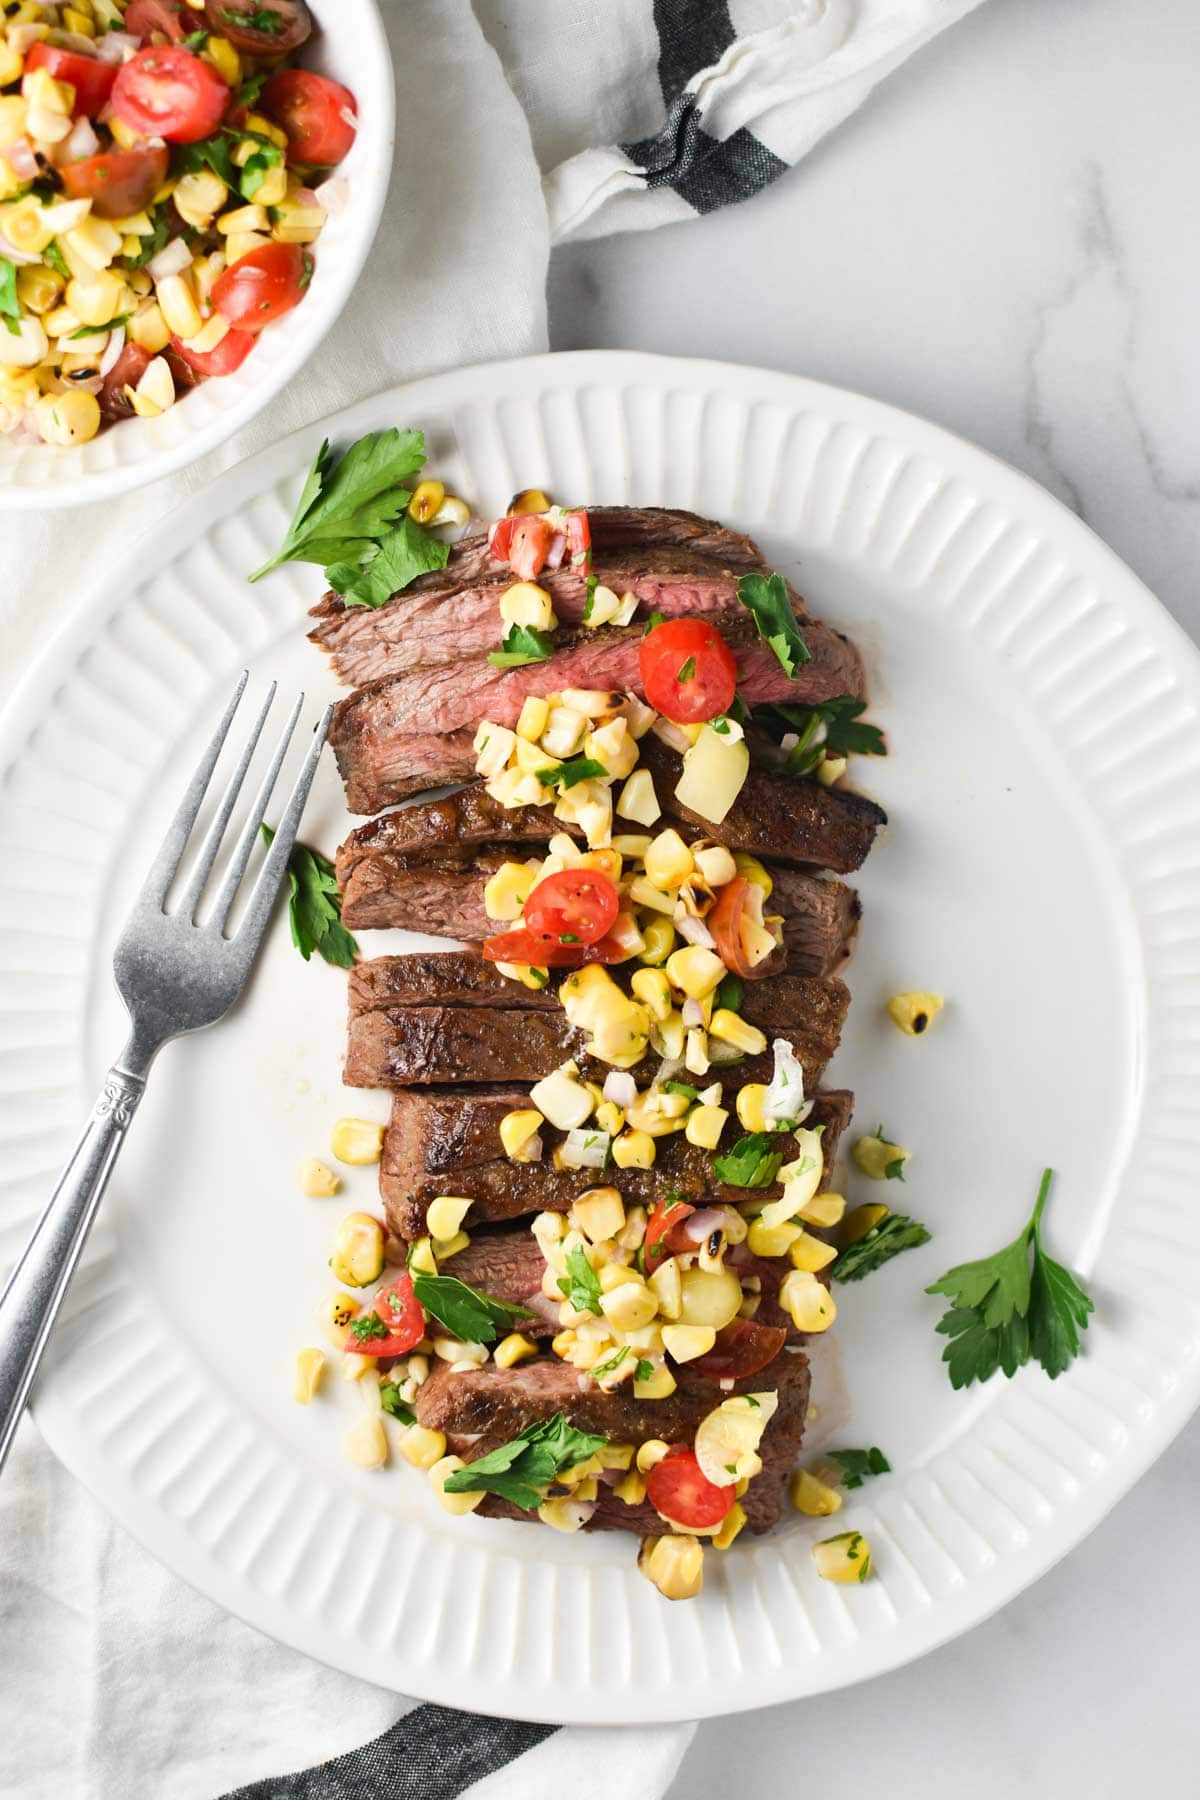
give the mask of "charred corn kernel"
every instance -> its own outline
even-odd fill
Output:
[[[749,1055],[760,1055],[766,1050],[767,1042],[764,1032],[744,1020],[737,1014],[725,1008],[718,1008],[713,1014],[709,1027],[709,1035]]]
[[[530,488],[521,491],[514,495],[507,509],[507,516],[529,513],[543,513],[550,510],[551,500],[544,490]]]
[[[644,876],[635,876],[629,887],[629,899],[637,905],[649,909],[652,913],[663,916],[668,920],[673,920],[676,903],[675,895],[667,893],[656,886]]]
[[[22,95],[31,109],[35,107],[69,117],[75,100],[75,91],[72,84],[55,79],[44,66],[33,69],[27,69],[22,78]]]
[[[446,1454],[446,1440],[443,1433],[415,1423],[406,1429],[400,1440],[400,1452],[413,1468],[431,1470]]]
[[[287,169],[281,164],[269,168],[262,173],[254,196],[256,203],[268,208],[282,204],[287,198],[288,184]]]
[[[121,233],[106,221],[89,215],[72,228],[61,235],[60,240],[64,255],[73,273],[82,273],[84,269],[100,270],[105,268],[119,252],[121,244]]]
[[[636,1450],[634,1459],[637,1470],[643,1474],[649,1473],[667,1454],[670,1447],[664,1440],[653,1438],[645,1441]]]
[[[286,134],[276,122],[259,112],[251,112],[246,116],[243,129],[250,134],[251,154],[261,147],[255,142],[255,138],[265,138],[279,148],[285,150],[289,147]],[[189,0],[189,4],[195,5],[195,0]],[[203,10],[202,4],[197,10]]]
[[[644,1130],[626,1130],[615,1138],[610,1151],[618,1168],[629,1168],[648,1169],[653,1166],[656,1156],[655,1140]]]
[[[300,1350],[296,1359],[293,1397],[298,1404],[305,1405],[309,1404],[320,1385],[326,1364],[324,1352],[317,1348],[308,1347]]]
[[[221,344],[231,328],[228,321],[218,313],[214,313],[204,324],[196,335],[186,341],[187,350],[202,354],[209,354]]]
[[[438,480],[428,479],[420,482],[415,489],[407,509],[410,516],[418,523],[425,525],[429,524],[440,509],[445,496],[444,484]]]
[[[118,314],[127,295],[127,291],[121,279],[112,271],[100,270],[84,278],[71,279],[65,291],[65,303],[82,325],[93,326],[106,325]]]
[[[114,115],[109,119],[109,128],[116,144],[122,149],[134,149],[142,142],[141,135],[119,118]],[[160,197],[157,193],[155,199],[156,203]]]
[[[618,1332],[635,1331],[650,1323],[657,1315],[657,1297],[640,1279],[627,1279],[603,1294],[600,1304],[605,1317]],[[628,1276],[631,1271],[623,1271]]]
[[[770,897],[773,890],[773,879],[763,864],[755,857],[745,852],[737,852],[734,857],[736,871],[756,887],[760,888],[765,899]]]
[[[699,1000],[712,993],[727,973],[724,963],[714,952],[701,946],[689,945],[674,952],[667,960],[666,973],[671,983],[690,998]]]
[[[430,1483],[443,1507],[454,1516],[464,1516],[474,1511],[485,1497],[483,1490],[463,1492],[447,1492],[445,1485],[450,1475],[467,1466],[461,1457],[450,1455],[435,1461],[428,1469]]]
[[[639,1505],[645,1499],[646,1487],[644,1477],[635,1469],[631,1469],[614,1485],[613,1492],[626,1505]]]
[[[651,1032],[651,1042],[656,1052],[666,1060],[677,1060],[685,1054],[686,1034],[680,1011],[674,1008],[665,1020],[654,1022]]]
[[[441,1240],[451,1240],[460,1229],[472,1203],[470,1198],[443,1195],[435,1198],[427,1208],[426,1225],[433,1238]]]
[[[63,277],[55,271],[40,265],[26,265],[18,270],[16,280],[18,298],[25,309],[40,315],[46,313],[54,306],[63,290],[64,284]]]
[[[843,1502],[841,1494],[807,1470],[799,1469],[792,1476],[789,1486],[789,1495],[792,1506],[807,1517],[822,1517],[831,1516],[841,1509]]]
[[[331,1345],[341,1350],[345,1344],[348,1327],[361,1310],[359,1302],[349,1295],[338,1293],[325,1298],[317,1307],[317,1316]]]
[[[63,28],[82,36],[94,37],[96,33],[95,22],[87,13],[72,7],[64,7],[62,15]]]
[[[658,968],[647,967],[635,971],[630,982],[633,993],[648,1009],[652,1018],[661,1021],[669,1016],[673,1003],[668,975]]]
[[[716,1329],[710,1324],[694,1324],[684,1322],[668,1324],[663,1327],[664,1347],[676,1362],[684,1363],[706,1354],[711,1350],[715,1341]]]
[[[70,391],[63,393],[46,395],[34,406],[37,425],[44,442],[66,447],[85,443],[96,436],[100,428],[101,418],[98,400],[90,393],[83,391]]]
[[[605,1261],[598,1268],[598,1278],[602,1292],[611,1291],[627,1283],[642,1284],[644,1279],[640,1272],[633,1267],[618,1261]]]
[[[381,1417],[369,1414],[360,1419],[352,1426],[345,1439],[345,1451],[351,1462],[364,1469],[377,1470],[387,1464],[389,1448],[387,1436]]]
[[[844,1215],[838,1242],[844,1247],[859,1241],[887,1217],[890,1209],[881,1203],[859,1205]]]
[[[668,1535],[644,1540],[638,1556],[638,1568],[666,1599],[675,1600],[697,1597],[703,1589],[703,1547],[696,1537]]]
[[[614,1102],[602,1100],[596,1109],[596,1123],[599,1128],[614,1137],[619,1133],[624,1123],[624,1115],[621,1108]]]
[[[644,862],[647,877],[654,886],[663,890],[678,888],[694,871],[694,861],[690,850],[674,827],[668,827],[653,839],[645,855]]]
[[[508,624],[535,628],[545,631],[552,630],[558,622],[553,610],[551,598],[547,591],[533,582],[517,582],[508,587],[499,599],[501,618]]]
[[[184,275],[176,274],[158,280],[156,284],[156,296],[165,321],[174,334],[185,340],[192,338],[201,330],[204,322],[190,283]]]
[[[544,1121],[542,1114],[534,1109],[523,1109],[507,1113],[500,1122],[501,1143],[507,1157],[514,1161],[530,1160],[528,1153]]]
[[[45,315],[42,322],[46,336],[52,339],[62,337],[79,328],[81,322],[69,307],[64,304],[53,308]]]
[[[752,1253],[767,1258],[784,1256],[794,1242],[803,1235],[803,1227],[789,1221],[773,1227],[765,1225],[761,1219],[755,1219],[749,1226],[747,1242]]]
[[[813,1544],[812,1551],[818,1574],[825,1580],[842,1584],[857,1584],[866,1581],[871,1573],[871,1553],[868,1541],[860,1532],[848,1531]]]
[[[699,873],[709,888],[715,890],[733,880],[737,873],[736,863],[730,851],[723,846],[711,845],[703,848],[693,848],[693,856]]]
[[[331,1152],[338,1161],[351,1166],[366,1166],[377,1162],[381,1159],[385,1127],[379,1124],[354,1117],[343,1117],[336,1122],[331,1133]]]
[[[48,246],[55,234],[54,225],[44,222],[43,209],[35,196],[29,195],[0,211],[0,230],[16,250],[31,254],[40,254]]]
[[[789,1247],[788,1254],[795,1269],[815,1273],[826,1267],[836,1259],[837,1251],[834,1246],[806,1232],[801,1232]]]
[[[592,1027],[590,1052],[602,1060],[617,1067],[630,1067],[645,1053],[650,1033],[650,1015],[645,1007],[620,995],[618,1001],[602,1009]]]
[[[484,905],[489,918],[496,921],[511,921],[519,917],[537,878],[534,871],[520,863],[506,862],[487,881],[484,888]]]
[[[922,1035],[944,1007],[943,996],[929,992],[912,992],[894,995],[887,1003],[887,1012],[899,1029],[907,1035],[914,1036]]]
[[[519,738],[535,744],[545,729],[549,718],[550,708],[548,701],[542,697],[530,695],[524,699],[516,727],[516,733]]]
[[[126,272],[126,278],[132,292],[140,299],[146,298],[152,294],[153,288],[152,280],[145,268]]]
[[[500,1368],[509,1368],[537,1354],[537,1345],[521,1333],[511,1333],[498,1343],[493,1353],[493,1360]]]
[[[407,1359],[407,1369],[408,1379],[417,1387],[423,1384],[428,1378],[430,1371],[429,1357],[420,1353],[415,1353]]]
[[[326,1164],[315,1158],[308,1158],[300,1165],[299,1176],[299,1183],[302,1193],[308,1197],[319,1198],[332,1197],[340,1191],[341,1185],[340,1179]]]
[[[852,1159],[862,1173],[875,1180],[895,1179],[902,1175],[904,1166],[913,1154],[907,1149],[890,1141],[882,1135],[882,1127],[875,1134],[858,1138],[852,1149]]]
[[[551,1342],[551,1347],[555,1355],[565,1359],[576,1345],[577,1335],[574,1330],[566,1329],[555,1335]]]
[[[384,1265],[384,1232],[380,1221],[370,1214],[356,1212],[347,1215],[338,1225],[330,1265],[336,1279],[351,1287],[364,1287],[379,1278]]]
[[[236,49],[231,41],[225,37],[210,35],[201,53],[203,59],[214,67],[229,87],[236,88],[241,80],[241,63]]]
[[[842,1219],[845,1212],[845,1200],[843,1196],[831,1193],[816,1194],[812,1199],[797,1209],[796,1217],[806,1223],[823,1228],[829,1228],[838,1224]]]
[[[261,232],[238,232],[229,234],[225,240],[227,261],[230,266],[255,251],[261,249],[271,241],[270,237]]]
[[[227,200],[228,189],[224,181],[211,170],[203,169],[181,176],[177,182],[173,197],[176,208],[187,223],[201,230],[206,229]]]
[[[544,989],[548,985],[549,975],[548,969],[535,966],[510,964],[497,962],[496,967],[498,972],[509,979],[515,979],[528,988],[537,991]]]
[[[466,1231],[458,1231],[447,1239],[434,1238],[432,1248],[439,1263],[448,1260],[468,1247],[470,1239]]]
[[[639,1379],[635,1373],[633,1388],[635,1399],[648,1400],[666,1398],[676,1391],[676,1381],[671,1371],[664,1361],[653,1361],[651,1376]]]
[[[430,1236],[424,1236],[414,1243],[408,1254],[408,1263],[410,1270],[433,1275],[438,1274],[438,1265]]]
[[[617,717],[589,732],[585,738],[585,754],[600,763],[608,775],[614,779],[621,779],[630,775],[638,758],[637,742],[629,731],[627,721],[622,717]]]
[[[537,1509],[538,1517],[544,1523],[559,1531],[571,1533],[581,1530],[591,1515],[591,1503],[570,1496],[545,1500]]]
[[[739,1502],[735,1501],[711,1540],[713,1547],[720,1550],[727,1549],[733,1542],[747,1523],[747,1514]]]
[[[780,1285],[779,1304],[789,1313],[797,1329],[804,1332],[819,1333],[829,1329],[836,1317],[836,1306],[830,1293],[810,1271],[792,1269]]]
[[[760,1083],[748,1083],[740,1089],[736,1099],[736,1109],[738,1120],[747,1132],[761,1132],[768,1129],[768,1122],[765,1115],[764,1106],[767,1090],[765,1085]]]
[[[820,785],[831,787],[845,774],[849,760],[844,756],[833,756],[826,752],[816,766],[815,771],[816,780]]]
[[[681,1322],[686,1327],[721,1329],[737,1316],[743,1298],[740,1282],[731,1270],[709,1271],[697,1267],[685,1271],[681,1277]]]
[[[663,1319],[673,1323],[680,1319],[682,1308],[681,1272],[676,1257],[667,1257],[650,1276],[648,1282],[658,1301],[659,1311]]]
[[[303,244],[315,242],[325,222],[326,215],[320,206],[301,205],[290,198],[274,209],[275,222],[270,234],[276,241]]]
[[[587,1191],[577,1198],[572,1208],[572,1220],[593,1244],[616,1237],[624,1227],[626,1221],[624,1205],[619,1191],[613,1187],[598,1187]]]
[[[729,1116],[726,1110],[717,1106],[702,1105],[693,1108],[687,1116],[685,1127],[685,1136],[688,1142],[698,1147],[712,1150],[717,1148],[725,1125]]]
[[[465,1342],[446,1336],[437,1336],[431,1339],[433,1351],[440,1360],[452,1365],[459,1363],[467,1363],[474,1367],[482,1367],[488,1360],[488,1347],[481,1343]]]
[[[645,947],[639,954],[639,960],[649,966],[658,966],[664,963],[674,947],[676,936],[673,922],[670,917],[656,916],[641,924]]]
[[[252,232],[262,232],[268,229],[270,223],[266,209],[255,201],[223,213],[216,221],[216,229],[224,235]]]
[[[6,42],[0,42],[0,86],[8,86],[20,79],[24,66],[24,55]],[[22,129],[23,131],[24,110],[22,106]],[[5,143],[14,141],[6,136]],[[13,135],[21,135],[19,131]]]

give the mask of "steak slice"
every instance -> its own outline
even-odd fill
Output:
[[[547,1157],[540,1163],[512,1162],[505,1156],[498,1131],[505,1113],[529,1106],[528,1090],[509,1086],[445,1092],[416,1088],[396,1092],[384,1144],[378,1184],[390,1231],[408,1241],[425,1235],[427,1208],[438,1195],[449,1193],[471,1199],[470,1228],[541,1211],[566,1212],[586,1186],[601,1184],[618,1186],[627,1204],[651,1205],[673,1191],[694,1204],[742,1203],[747,1191],[726,1186],[714,1179],[711,1154],[689,1144],[681,1132],[658,1139],[656,1161],[650,1170],[608,1168],[602,1172],[556,1170]],[[817,1091],[808,1125],[823,1126],[824,1182],[831,1180],[840,1140],[850,1120],[854,1096],[845,1090]],[[727,1149],[740,1134],[733,1124],[726,1126]],[[782,1190],[775,1184],[768,1196],[776,1199]],[[546,1142],[559,1135],[546,1127]],[[790,1148],[791,1137],[780,1140]]]
[[[690,1445],[703,1418],[726,1398],[730,1390],[682,1371],[676,1392],[664,1399],[639,1401],[625,1388],[606,1393],[564,1361],[544,1357],[506,1370],[490,1364],[473,1371],[438,1368],[418,1390],[415,1409],[421,1425],[444,1432],[449,1448],[469,1462],[561,1412],[575,1429],[604,1436],[609,1442],[639,1444],[651,1438]],[[766,1369],[734,1385],[733,1392],[777,1391],[780,1403],[764,1434],[760,1449],[764,1469],[750,1483],[742,1501],[750,1531],[766,1532],[782,1515],[786,1483],[801,1447],[810,1386],[808,1362],[801,1352],[785,1351]],[[629,1507],[610,1493],[600,1501],[587,1529],[623,1529],[642,1536],[662,1534],[665,1523],[649,1503]],[[477,1510],[481,1515],[538,1522],[536,1513],[527,1513],[492,1495]]]
[[[503,928],[486,916],[483,889],[488,878],[509,858],[502,846],[482,846],[473,851],[378,852],[358,858],[342,891],[342,921],[349,930],[401,927],[476,942]],[[845,958],[860,911],[855,892],[840,882],[791,870],[775,872],[770,910],[783,915],[787,967],[792,973],[821,975],[833,972]]]
[[[473,735],[481,719],[512,727],[527,695],[543,696],[569,687],[642,693],[639,653],[643,632],[640,625],[578,633],[546,661],[511,669],[496,669],[482,655],[379,682],[340,701],[335,709],[329,735],[346,787],[350,811],[370,812],[435,782],[467,779],[474,771]],[[866,696],[865,672],[857,650],[846,638],[816,621],[805,623],[805,637],[813,658],[790,678],[749,617],[728,623],[723,634],[737,658],[739,690],[745,702],[786,701],[800,706],[849,694]],[[446,739],[445,767],[431,775],[432,741]]]
[[[422,592],[411,587],[381,608],[348,607],[338,595],[328,592],[310,615],[316,622],[308,638],[330,655],[335,673],[345,684],[356,687],[416,670],[453,663],[494,650],[506,633],[498,603],[515,577],[506,569],[451,586],[439,585]],[[593,578],[622,597],[632,592],[638,603],[638,615],[746,617],[738,596],[738,574],[717,561],[676,548],[655,546],[594,561]],[[550,596],[557,619],[566,626],[582,625],[588,592],[587,576],[570,566],[540,574],[537,582]],[[793,595],[795,609],[802,613],[803,603]]]

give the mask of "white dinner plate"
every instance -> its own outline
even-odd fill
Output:
[[[238,669],[308,690],[312,718],[334,685],[303,631],[321,572],[292,566],[251,588],[243,577],[278,545],[315,446],[393,424],[425,427],[434,470],[485,514],[531,483],[570,503],[639,502],[691,507],[751,531],[811,604],[863,646],[891,757],[855,768],[891,820],[860,878],[865,920],[849,979],[855,1001],[833,1076],[857,1090],[859,1128],[882,1122],[914,1152],[906,1187],[886,1195],[929,1224],[934,1240],[839,1294],[840,1318],[821,1348],[811,1447],[880,1445],[895,1471],[850,1495],[838,1522],[869,1534],[878,1577],[851,1590],[818,1581],[808,1547],[829,1525],[790,1514],[773,1534],[710,1555],[702,1600],[668,1605],[634,1569],[634,1540],[448,1517],[405,1462],[371,1475],[349,1465],[341,1445],[358,1397],[338,1379],[306,1410],[290,1397],[295,1349],[313,1340],[334,1223],[349,1206],[373,1204],[375,1170],[352,1170],[336,1201],[301,1199],[295,1170],[343,1112],[385,1117],[386,1097],[341,1090],[344,976],[298,959],[281,916],[245,1000],[225,1024],[163,1053],[36,1395],[35,1415],[53,1449],[137,1538],[197,1587],[268,1633],[351,1673],[440,1702],[531,1718],[638,1723],[716,1714],[815,1693],[897,1666],[977,1623],[1073,1547],[1158,1456],[1200,1399],[1200,1218],[1193,1199],[1200,1142],[1200,682],[1196,653],[1152,597],[1080,522],[1024,477],[931,425],[854,395],[765,371],[593,352],[469,369],[385,393],[239,466],[166,520],[78,609],[9,707],[0,736],[0,1168],[0,1262],[16,1252],[124,1027],[109,975],[110,947],[177,792]],[[997,1250],[1025,1222],[1044,1163],[1060,1171],[1047,1219],[1050,1248],[1082,1274],[1097,1302],[1084,1356],[1055,1384],[1036,1369],[959,1394],[948,1386],[927,1283],[956,1261]],[[948,1006],[927,1038],[902,1038],[881,1010],[891,991],[939,989]],[[332,852],[349,823],[331,766],[313,796],[304,836]],[[402,945],[402,934],[363,934],[368,954]]]

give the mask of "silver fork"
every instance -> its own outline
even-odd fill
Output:
[[[312,783],[332,710],[325,710],[236,931],[228,937],[224,931],[304,700],[296,700],[204,925],[194,920],[276,692],[272,683],[177,904],[168,914],[164,907],[248,679],[245,671],[189,784],[116,947],[113,972],[132,1027],[124,1050],[105,1076],[99,1098],[47,1206],[0,1297],[0,1464],[2,1468],[52,1327],[158,1051],[170,1039],[215,1023],[227,1012],[242,991],[265,932]]]

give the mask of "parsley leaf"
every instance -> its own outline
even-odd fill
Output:
[[[232,150],[239,134],[223,129],[210,137],[176,146],[171,173],[176,176],[209,169],[220,177],[230,189],[237,189],[239,172],[232,160]]]
[[[883,1452],[875,1446],[865,1450],[854,1449],[828,1452],[830,1460],[838,1464],[843,1472],[843,1485],[847,1490],[860,1488],[866,1478],[891,1472],[891,1466]]]
[[[498,1300],[453,1277],[412,1271],[413,1292],[424,1309],[446,1327],[451,1334],[465,1342],[493,1343],[501,1330],[506,1331],[514,1319],[534,1316],[527,1309]]]
[[[596,590],[599,584],[596,575],[588,574],[585,580],[585,601],[582,616],[582,620],[585,624],[591,619],[594,603]]]
[[[274,71],[269,65],[249,76],[238,88],[236,98],[236,105],[241,108],[249,108],[258,100],[267,81]]]
[[[654,1366],[649,1360],[639,1359],[635,1371],[634,1378],[636,1382],[645,1382],[651,1380],[654,1374]]]
[[[139,249],[135,256],[126,259],[126,266],[131,269],[143,268],[167,244],[169,233],[169,223],[165,209],[160,209],[152,219],[153,231],[139,239]],[[64,259],[64,268],[61,272],[67,272]]]
[[[446,1493],[486,1491],[507,1499],[528,1512],[535,1509],[542,1503],[546,1490],[558,1476],[603,1448],[607,1439],[575,1430],[561,1412],[461,1469],[453,1472],[444,1483]]]
[[[988,1379],[998,1368],[1009,1378],[1033,1356],[1053,1380],[1080,1354],[1080,1332],[1086,1329],[1094,1303],[1068,1270],[1048,1256],[1041,1246],[1041,1221],[1054,1173],[1044,1170],[1033,1213],[1018,1238],[991,1257],[956,1266],[925,1290],[945,1295],[952,1302],[935,1329],[950,1340],[942,1353],[954,1388]]]
[[[20,335],[21,310],[16,290],[16,266],[7,258],[0,255],[0,314],[4,319],[7,330],[14,335]]]
[[[665,1092],[681,1095],[691,1101],[698,1102],[700,1098],[700,1091],[695,1086],[675,1080],[668,1080],[664,1085]]]
[[[184,38],[182,47],[198,55],[206,48],[210,33],[206,30],[199,30],[189,34]]]
[[[744,980],[731,972],[723,978],[716,991],[716,1007],[737,1012],[742,1004],[744,989]]]
[[[681,684],[694,678],[696,670],[695,657],[689,657],[679,669],[675,678],[677,683]]]
[[[347,563],[358,565],[404,512],[412,495],[407,485],[421,470],[425,461],[424,436],[419,431],[391,429],[359,438],[340,458],[334,458],[327,440],[322,444],[309,471],[283,545],[276,555],[248,578],[253,582],[286,561],[307,561],[326,566]]]
[[[923,1224],[903,1214],[890,1213],[861,1238],[842,1249],[833,1263],[830,1271],[832,1278],[841,1281],[861,1280],[903,1251],[920,1246],[930,1240],[930,1233]]]
[[[333,864],[319,852],[296,842],[287,862],[290,894],[289,908],[292,940],[307,963],[315,949],[324,960],[337,967],[350,968],[358,958],[359,948],[355,939],[341,924],[341,900]],[[264,823],[260,829],[269,848],[275,832]]]
[[[739,578],[738,599],[753,615],[759,636],[769,644],[787,675],[793,677],[798,666],[812,662],[812,657],[801,634],[791,607],[785,584],[777,573],[768,578],[759,573],[752,573]]]
[[[500,649],[489,653],[487,660],[493,666],[500,668],[512,668],[550,659],[554,648],[553,641],[549,634],[537,628],[512,625],[503,640]]]
[[[567,1275],[559,1278],[557,1285],[571,1306],[581,1312],[591,1312],[597,1317],[601,1317],[601,1289],[597,1275],[583,1248],[577,1245],[567,1256]]]
[[[582,781],[602,777],[607,773],[604,764],[584,756],[576,756],[557,767],[537,770],[537,778],[545,786],[567,790]]]
[[[325,576],[331,587],[350,604],[379,608],[423,573],[444,567],[449,557],[449,546],[421,526],[405,513],[359,561],[334,563],[326,567]]]
[[[71,279],[71,273],[61,249],[56,239],[44,248],[41,254],[44,261],[52,268],[66,279]],[[140,265],[130,259],[126,259],[126,267],[135,267]]]
[[[258,146],[251,154],[241,168],[239,186],[242,197],[249,202],[256,197],[270,169],[281,164],[284,159],[284,152],[278,145],[254,133],[248,133],[244,135],[253,136]]]
[[[351,1321],[349,1329],[354,1338],[361,1344],[373,1339],[386,1338],[389,1334],[388,1328],[376,1312],[372,1311]]]
[[[729,1152],[713,1158],[713,1170],[718,1180],[725,1184],[745,1189],[765,1188],[773,1183],[784,1160],[784,1153],[773,1146],[778,1142],[775,1134],[756,1132],[742,1138]]]
[[[104,335],[127,323],[132,313],[117,316],[103,326],[82,326],[66,335],[71,340],[75,340]]]
[[[604,1375],[614,1373],[632,1353],[628,1345],[621,1345],[616,1351],[603,1361],[592,1366],[589,1371],[592,1377],[598,1379]]]
[[[399,1387],[394,1382],[386,1382],[380,1385],[379,1394],[383,1411],[405,1424],[412,1424],[416,1422],[416,1415],[413,1409],[401,1399]]]
[[[656,609],[651,611],[647,617],[643,632],[643,636],[647,635],[658,625],[664,622],[665,618],[665,614]]]
[[[283,22],[278,12],[268,7],[261,7],[250,11],[239,9],[221,8],[220,17],[229,25],[255,30],[276,36],[283,30]]]

